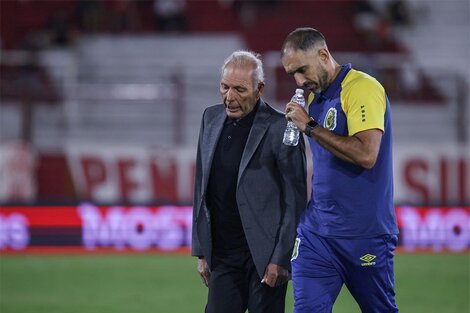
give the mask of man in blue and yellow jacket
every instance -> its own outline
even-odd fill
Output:
[[[398,231],[393,203],[392,142],[392,129],[389,102],[383,87],[377,80],[365,73],[352,69],[351,64],[339,65],[329,52],[324,36],[314,28],[299,28],[287,36],[282,49],[282,63],[286,72],[294,78],[298,86],[308,88],[311,92],[306,110],[291,101],[286,107],[286,118],[292,121],[308,136],[313,157],[312,196],[298,228],[298,235],[292,261],[292,269],[295,304],[295,312],[330,312],[343,284],[347,286],[363,312],[399,312],[395,302],[393,258],[397,242]]]

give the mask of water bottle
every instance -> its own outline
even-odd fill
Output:
[[[288,121],[286,128],[284,133],[283,142],[286,145],[292,146],[296,146],[298,143],[300,135],[300,131],[292,121]],[[303,95],[304,91],[305,90],[298,88],[300,89],[296,89],[295,94],[292,98],[291,101],[296,103],[303,107],[305,106],[305,99]]]

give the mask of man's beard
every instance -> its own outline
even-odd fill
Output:
[[[321,75],[318,82],[319,83],[311,81],[306,83],[305,85],[310,91],[314,93],[319,94],[325,91],[328,87],[328,74],[326,71],[322,71]]]

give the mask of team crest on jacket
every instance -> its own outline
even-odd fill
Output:
[[[337,112],[336,108],[330,108],[327,112],[325,117],[324,124],[324,128],[325,128],[331,131],[335,129],[337,124]]]

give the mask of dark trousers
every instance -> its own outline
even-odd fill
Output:
[[[287,287],[287,283],[275,288],[271,288],[265,284],[261,284],[261,278],[258,274],[249,251],[227,254],[215,253],[212,257],[212,265],[211,276],[209,282],[209,287],[208,300],[205,311],[207,313],[243,313],[247,310],[251,313],[284,313],[285,309],[285,298]]]

